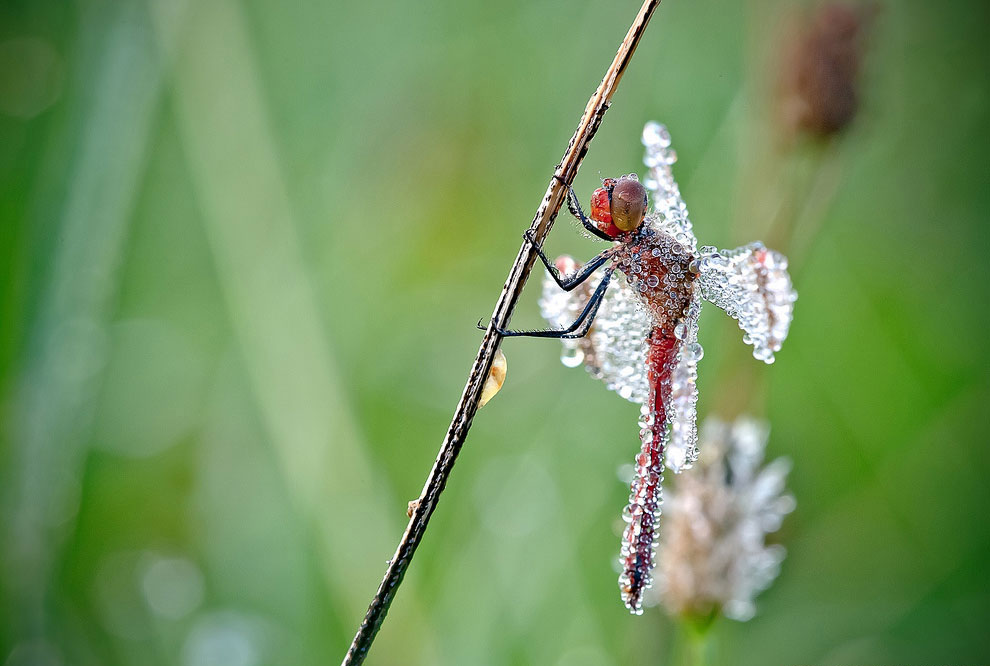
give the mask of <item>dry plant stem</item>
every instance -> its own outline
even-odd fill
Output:
[[[427,526],[472,423],[483,388],[502,337],[494,331],[496,323],[501,329],[506,327],[536,258],[533,245],[524,242],[512,266],[501,292],[460,400],[433,467],[394,556],[389,562],[384,578],[342,663],[346,665],[360,664],[364,661]],[[646,0],[642,6],[598,88],[590,100],[539,207],[530,228],[541,246],[565,198],[567,186],[571,184],[608,107],[619,82],[660,0]]]

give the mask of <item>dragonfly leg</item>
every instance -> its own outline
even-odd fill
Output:
[[[615,240],[602,231],[586,216],[581,207],[577,196],[572,187],[561,178],[554,176],[566,186],[568,190],[567,205],[571,214],[581,222],[583,226],[588,232],[601,239],[611,242]]]
[[[501,329],[496,327],[495,331],[504,337],[530,337],[560,339],[572,339],[584,337],[588,333],[600,306],[615,269],[607,272],[586,304],[583,310],[574,322],[568,327],[564,329],[532,330],[524,330],[518,331]]]
[[[555,266],[536,243],[532,235],[532,230],[528,229],[523,235],[524,239],[533,245],[548,272],[558,285],[565,291],[571,291],[590,277],[594,272],[598,268],[608,260],[614,252],[613,248],[606,249],[590,260],[573,276],[563,277]]]

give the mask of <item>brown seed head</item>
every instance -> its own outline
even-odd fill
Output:
[[[783,110],[785,122],[795,130],[825,137],[837,133],[850,124],[858,110],[859,102],[858,78],[862,57],[864,36],[875,12],[873,7],[854,7],[832,2],[822,5],[800,26],[796,27],[783,74]]]
[[[633,231],[639,227],[645,214],[647,204],[645,187],[635,178],[623,177],[617,181],[611,196],[611,211],[612,221],[616,227],[623,231]]]

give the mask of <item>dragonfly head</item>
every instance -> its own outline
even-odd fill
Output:
[[[591,203],[591,217],[602,231],[613,238],[627,232],[635,231],[642,223],[647,207],[647,192],[634,173],[616,179],[608,178],[603,180],[603,186],[593,193]]]

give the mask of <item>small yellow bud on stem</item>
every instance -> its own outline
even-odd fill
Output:
[[[504,354],[500,348],[495,355],[489,375],[484,386],[480,401],[480,406],[484,406],[489,401],[496,395],[504,383],[507,371],[507,362]]]

